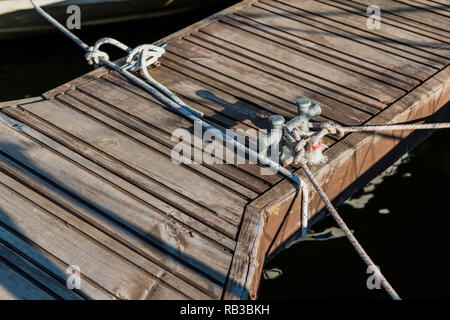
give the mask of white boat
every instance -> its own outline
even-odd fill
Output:
[[[223,2],[225,0],[210,0],[206,1],[190,0],[36,0],[43,8],[59,21],[67,20],[71,13],[67,13],[67,8],[71,5],[79,5],[81,14],[81,26],[86,26],[99,24],[167,15],[181,12],[215,3]],[[54,29],[43,19],[37,14],[29,0],[0,0],[0,40],[19,37],[24,35],[41,32],[45,30]]]

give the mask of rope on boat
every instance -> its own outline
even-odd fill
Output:
[[[291,180],[301,189],[302,193],[301,216],[302,214],[302,228],[301,235],[305,237],[307,230],[308,218],[309,196],[308,186],[296,175],[277,163],[240,143],[201,119],[204,114],[188,106],[170,90],[151,77],[146,67],[156,63],[158,59],[164,52],[163,47],[165,43],[158,46],[150,45],[142,45],[132,49],[119,41],[111,38],[103,38],[97,41],[93,47],[89,46],[77,37],[37,5],[34,0],[30,0],[37,12],[71,39],[87,52],[85,57],[90,64],[94,64],[95,66],[104,65],[122,74],[128,79],[147,91],[163,103],[171,107],[189,119],[195,124],[201,125],[206,130],[210,130],[216,137],[220,137],[227,142],[226,147],[230,145],[250,156],[257,159],[264,165],[270,165],[271,169],[282,174]],[[104,52],[100,50],[100,46],[104,44],[109,44],[120,48],[128,53],[126,64],[122,67],[109,60],[109,56]],[[148,83],[132,74],[128,69],[135,71],[141,71]]]

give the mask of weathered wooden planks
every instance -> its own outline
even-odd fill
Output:
[[[340,8],[341,4],[327,0],[314,1],[308,0],[299,2],[294,0],[282,0],[282,2],[305,11],[313,19],[317,19],[322,22],[326,16],[327,21],[334,21],[352,28],[352,32],[360,35],[367,40],[374,42],[378,42],[384,45],[402,50],[406,50],[429,60],[444,61],[440,58],[450,58],[449,45],[444,42],[429,38],[385,23],[382,28],[367,29],[367,18],[362,11],[353,10],[348,7],[344,10]]]
[[[206,239],[194,233],[182,225],[169,218],[165,218],[158,213],[158,208],[145,205],[129,195],[121,192],[95,175],[89,173],[76,166],[66,159],[30,140],[9,126],[3,120],[2,127],[3,127],[0,145],[0,149],[16,160],[20,162],[47,179],[61,187],[67,192],[81,199],[89,205],[94,207],[108,217],[118,227],[122,225],[140,236],[172,253],[179,258],[189,263],[195,264],[216,279],[224,281],[230,259],[229,254]],[[202,258],[210,249],[200,243],[210,243],[209,248],[213,250],[210,255],[215,258],[203,263]],[[187,248],[199,246],[196,254]],[[22,229],[27,230],[27,225],[23,225]],[[18,210],[10,208],[12,212]],[[132,297],[128,293],[124,296]],[[217,272],[211,272],[217,268]],[[82,240],[77,238],[77,242]]]
[[[0,299],[3,300],[24,299],[33,300],[52,300],[55,298],[46,292],[42,290],[27,279],[17,272],[7,264],[7,261],[0,259]]]
[[[27,107],[27,111],[32,113],[76,137],[82,141],[126,164],[135,170],[189,198],[193,199],[200,204],[230,219],[236,219],[241,215],[245,204],[244,200],[233,194],[224,192],[223,188],[204,179],[184,168],[175,164],[167,157],[146,147],[131,139],[114,131],[110,128],[83,115],[70,108],[61,104],[45,102],[45,105],[41,104]],[[189,188],[193,183],[200,186],[197,190]],[[208,192],[210,197],[204,198],[204,192]],[[151,110],[145,114],[150,114],[154,111]],[[70,118],[70,122],[65,121]]]
[[[182,128],[188,130],[192,141],[183,143],[190,149],[192,160],[210,144],[193,136],[192,124],[116,72],[101,68],[46,93],[43,97],[0,103],[0,298],[84,299],[217,299],[256,298],[261,271],[266,257],[281,248],[300,228],[301,198],[292,184],[280,175],[264,175],[256,164],[173,164],[170,153],[177,142],[171,139],[173,131]],[[317,120],[331,120],[345,124],[412,121],[427,116],[440,109],[449,99],[449,37],[446,31],[449,22],[443,0],[379,1],[383,16],[383,29],[370,31],[366,26],[368,1],[290,0],[247,0],[166,38],[168,45],[160,66],[149,70],[153,77],[171,89],[190,105],[205,114],[205,120],[220,130],[238,129],[248,133],[247,142],[256,142],[257,130],[268,128],[267,117],[278,113],[289,119],[296,114],[295,99],[305,96],[322,105],[323,114]],[[408,134],[404,132],[380,137],[360,133],[327,139],[329,164],[311,168],[327,194],[338,203],[405,151],[403,140]],[[82,270],[83,289],[71,291],[65,287],[67,266],[78,263]],[[323,203],[311,191],[310,220],[318,219]],[[408,147],[420,142],[423,137],[404,141]],[[298,168],[288,167],[304,178]]]
[[[205,294],[200,291],[210,292],[215,298],[220,292],[215,284],[201,277],[187,268],[148,245],[129,231],[118,228],[112,223],[102,217],[99,213],[32,173],[19,166],[14,162],[2,156],[2,170],[13,178],[3,177],[3,183],[13,189],[20,190],[21,194],[75,228],[104,245],[153,275],[192,298],[205,298]],[[48,259],[45,254],[16,237],[2,229],[2,239],[7,243],[18,250],[29,259],[40,265],[58,278],[65,280],[64,267],[60,267],[56,260]],[[89,298],[103,299],[111,297],[93,287],[88,283],[83,283],[83,290]],[[183,281],[193,282],[200,290],[193,289]],[[184,281],[180,280],[166,270],[170,270]],[[20,181],[21,185],[12,179]],[[162,263],[164,268],[159,267]]]
[[[291,49],[246,32],[223,24],[218,23],[203,28],[201,33],[192,34],[211,43],[211,46],[204,42],[186,37],[185,40],[192,41],[202,46],[231,57],[239,61],[286,79],[319,92],[323,95],[332,94],[331,92],[337,92],[331,97],[371,113],[383,107],[397,97],[402,91],[375,80],[367,78],[365,76],[327,62],[313,56],[306,54],[301,51]],[[274,68],[280,69],[281,73],[275,73]],[[212,35],[213,37],[204,35],[203,32]],[[367,108],[368,104],[374,108]],[[367,96],[373,98],[368,100]],[[348,97],[354,100],[346,99]]]
[[[435,14],[427,10],[419,10],[404,3],[395,1],[381,0],[376,3],[383,8],[383,16],[386,22],[402,28],[405,28],[416,33],[419,33],[438,40],[449,42],[450,38],[448,31],[450,28],[450,23],[445,17]],[[356,8],[364,10],[373,3],[368,0],[363,0],[343,1],[339,0],[340,3]]]

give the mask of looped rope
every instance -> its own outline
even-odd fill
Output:
[[[130,69],[135,72],[141,70],[145,75],[147,67],[157,63],[159,58],[165,53],[165,49],[160,46],[149,44],[140,45],[133,49],[115,39],[106,37],[98,40],[93,46],[89,47],[85,57],[88,63],[97,67],[107,61],[109,61],[109,55],[104,51],[100,50],[101,45],[109,44],[119,48],[128,53],[126,60],[125,68]]]
[[[100,39],[92,46],[88,48],[88,52],[86,53],[85,58],[90,65],[97,67],[102,64],[102,60],[109,61],[109,55],[105,52],[100,50],[100,47],[105,44],[109,44],[117,47],[127,52],[131,50],[130,48],[121,42],[112,38],[106,37]]]
[[[147,67],[157,63],[159,58],[165,53],[165,49],[161,47],[155,45],[149,44],[143,44],[145,45],[140,45],[133,49],[127,56],[126,63],[132,66],[130,70],[136,72],[142,70],[147,69]]]

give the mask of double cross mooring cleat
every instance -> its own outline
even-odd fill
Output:
[[[310,100],[306,98],[299,98],[296,102],[298,109],[297,116],[292,119],[286,123],[286,127],[291,133],[295,129],[299,130],[301,135],[307,136],[310,131],[309,126],[310,128],[310,119],[321,114],[321,110],[320,106],[316,104],[312,104]]]
[[[304,161],[315,164],[327,162],[327,157],[322,154],[323,150],[327,147],[322,142],[322,136],[316,131],[310,131],[310,122],[312,118],[321,114],[321,109],[319,105],[311,103],[310,99],[304,98],[299,98],[296,102],[298,109],[297,116],[285,123],[285,119],[279,115],[275,115],[268,118],[271,126],[271,132],[259,140],[259,152],[264,156],[273,158],[277,157],[280,164],[285,167],[293,163],[297,166],[300,161]]]

